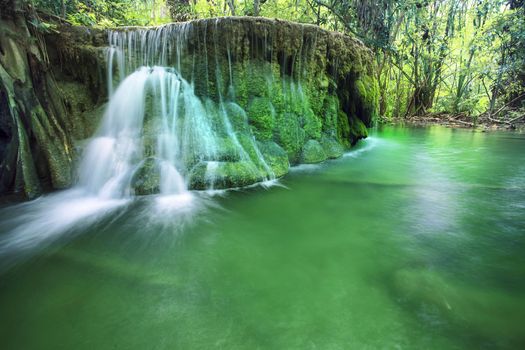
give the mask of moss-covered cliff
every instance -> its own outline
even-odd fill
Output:
[[[369,127],[377,111],[378,87],[374,78],[372,53],[358,40],[342,34],[324,30],[316,26],[263,18],[245,17],[228,18],[199,20],[187,23],[170,25],[156,31],[140,28],[129,28],[118,30],[129,33],[126,39],[142,43],[144,37],[149,37],[146,51],[158,53],[150,56],[166,65],[176,67],[187,80],[191,80],[195,85],[196,93],[216,101],[221,97],[233,100],[248,112],[249,121],[255,130],[258,139],[273,139],[287,148],[292,161],[298,161],[300,148],[309,139],[319,140],[323,133],[335,138],[347,147],[366,135],[365,125]],[[297,124],[301,134],[298,140],[294,140],[287,134],[295,134],[293,124]],[[162,35],[171,38],[173,46],[160,39]],[[174,47],[176,41],[183,41],[178,47]]]
[[[63,188],[69,186],[72,180],[71,168],[73,157],[73,152],[71,138],[67,131],[68,115],[64,108],[62,97],[49,68],[45,45],[40,33],[28,25],[27,14],[17,1],[3,1],[0,20],[0,193],[11,191],[23,192],[29,199],[38,195],[46,188]]]
[[[377,111],[378,88],[373,76],[373,61],[370,50],[354,38],[326,31],[314,26],[260,18],[237,17],[194,21],[182,24],[174,24],[155,29],[127,28],[114,30],[127,40],[121,47],[132,57],[137,48],[128,44],[141,42],[149,58],[148,62],[136,60],[136,64],[160,64],[173,67],[194,86],[195,94],[204,101],[208,111],[224,109],[241,143],[253,134],[258,144],[243,143],[247,153],[260,152],[277,177],[288,172],[289,163],[316,162],[340,156],[343,150],[364,137]],[[74,161],[78,154],[75,142],[91,136],[96,129],[107,97],[107,77],[116,76],[124,68],[113,65],[108,75],[105,56],[108,45],[108,34],[104,31],[60,24],[57,32],[42,35],[28,30],[26,17],[10,15],[3,18],[0,27],[3,33],[0,43],[0,97],[2,104],[0,111],[0,150],[2,162],[0,169],[0,192],[22,191],[29,197],[39,194],[42,190],[67,187],[74,181]],[[247,171],[238,159],[234,165],[231,158],[217,173],[222,175],[218,187],[245,185],[261,179]],[[206,187],[204,175],[191,177],[190,186],[194,188]],[[138,183],[147,183],[146,179],[137,179]],[[133,63],[128,63],[128,68],[134,69]],[[192,172],[199,174],[198,166]],[[158,185],[152,183],[153,192]]]

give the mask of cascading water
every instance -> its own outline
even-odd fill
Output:
[[[201,209],[213,204],[206,195],[220,190],[257,184],[273,184],[275,179],[287,173],[291,163],[315,163],[342,155],[345,147],[366,136],[365,122],[373,113],[374,92],[368,65],[363,64],[368,56],[361,44],[353,39],[326,32],[312,26],[284,24],[262,19],[223,18],[171,24],[152,29],[130,28],[108,31],[107,74],[108,102],[97,132],[84,145],[78,166],[78,180],[72,189],[43,196],[34,201],[2,209],[3,222],[0,231],[0,261],[18,258],[20,254],[42,246],[96,223],[103,224],[127,211],[127,206],[140,207],[139,223],[160,224],[172,232]],[[80,103],[71,107],[71,112],[87,119],[92,109],[84,110]],[[93,42],[93,53],[102,42],[98,36]],[[349,53],[344,59],[338,56],[340,52]],[[98,96],[96,104],[104,100]]]
[[[109,32],[108,77],[109,102],[100,130],[87,147],[80,169],[80,180],[79,185],[98,195],[111,198],[119,198],[137,194],[159,193],[166,195],[185,193],[189,187],[200,189],[212,189],[217,185],[222,188],[229,187],[228,177],[234,169],[249,173],[251,178],[260,181],[276,179],[273,170],[266,162],[251,131],[240,140],[236,129],[230,120],[229,111],[234,110],[234,114],[246,113],[232,101],[224,98],[218,88],[218,102],[206,96],[197,96],[193,82],[189,82],[182,77],[181,61],[191,23],[181,25],[170,25],[148,30],[114,31]],[[216,85],[221,86],[223,82],[218,62],[215,62]],[[168,67],[168,57],[176,56],[175,67]],[[245,117],[243,131],[250,130]],[[229,90],[233,90],[230,72]],[[113,92],[113,85],[116,81],[119,85]]]
[[[10,259],[20,259],[20,253],[53,242],[66,232],[97,222],[129,203],[136,194],[161,193],[155,199],[157,211],[148,210],[148,219],[154,217],[157,223],[166,217],[183,222],[189,212],[197,208],[188,188],[213,189],[218,183],[220,188],[229,187],[228,177],[232,168],[251,174],[247,183],[275,179],[272,168],[267,164],[248,126],[246,112],[234,102],[219,96],[218,102],[196,94],[194,81],[189,82],[181,76],[182,57],[190,24],[170,25],[150,30],[110,31],[107,66],[109,101],[97,132],[85,147],[78,170],[78,182],[72,189],[43,197],[32,202],[11,207],[13,219],[4,221],[5,234],[0,238],[0,254],[8,267]],[[231,112],[240,117],[244,133],[242,141],[230,120]],[[175,67],[168,65],[167,56],[177,55]],[[14,215],[17,210],[22,210],[25,215]],[[217,83],[223,79],[217,70]],[[230,90],[234,91],[230,76]]]
[[[176,132],[178,128],[178,112],[179,94],[181,90],[181,82],[177,75],[164,68],[156,67],[152,68],[142,67],[124,79],[118,89],[113,93],[103,118],[102,124],[97,134],[87,146],[80,168],[80,176],[79,185],[92,193],[110,198],[131,196],[130,184],[133,176],[139,166],[143,165],[145,152],[144,148],[143,131],[144,116],[146,111],[146,95],[151,95],[154,106],[148,106],[159,113],[159,129],[156,135],[157,139],[155,164],[160,176],[160,192],[167,194],[182,193],[187,189],[183,177],[177,169],[180,144]]]

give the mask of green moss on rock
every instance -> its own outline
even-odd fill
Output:
[[[266,98],[257,97],[252,99],[248,107],[247,111],[249,123],[253,126],[253,131],[258,140],[270,140],[273,135],[273,131],[275,124],[275,111],[270,101]]]
[[[210,188],[219,189],[243,187],[263,180],[263,177],[256,167],[251,162],[243,161],[237,162],[200,162],[193,168],[190,174],[190,188],[198,190],[202,190]]]
[[[350,127],[348,119],[348,116],[341,110],[339,110],[337,116],[337,137],[338,139],[344,146],[348,148],[351,144],[350,139]]]
[[[305,140],[305,131],[300,126],[298,116],[292,113],[285,113],[278,116],[276,120],[276,124],[275,137],[278,144],[287,152],[291,164],[299,163],[300,158],[300,152]]]
[[[336,140],[332,137],[325,135],[324,134],[321,138],[320,142],[327,157],[328,158],[335,159],[333,158],[338,158],[343,155],[344,151],[344,149],[342,145]]]
[[[256,60],[252,61],[241,61],[234,64],[232,68],[233,70],[232,74],[234,91],[234,97],[242,107],[246,108],[250,100],[255,97],[268,97],[270,93],[269,84],[269,79],[272,75],[272,68],[270,63],[260,60]],[[228,61],[224,63],[228,66]]]
[[[141,164],[135,172],[131,180],[131,185],[136,195],[147,195],[157,193],[160,191],[160,166],[159,162],[156,158],[152,157],[147,157]]]
[[[302,162],[307,164],[314,163],[318,163],[323,161],[327,159],[327,156],[323,148],[320,143],[316,140],[309,140],[304,144],[302,151],[302,156],[301,158]]]
[[[359,118],[355,117],[354,117],[350,119],[349,129],[350,127],[350,141],[353,146],[359,139],[365,138],[368,136],[368,132],[366,127],[364,123]]]
[[[245,111],[241,106],[236,103],[232,102],[228,102],[224,104],[224,109],[234,130],[238,132],[249,132],[250,128],[248,122],[248,117]]]
[[[378,84],[374,78],[373,55],[359,40],[312,26],[260,18],[230,18],[195,21],[185,27],[186,44],[180,54],[168,49],[165,65],[178,68],[179,72],[194,88],[203,105],[217,139],[215,146],[194,144],[183,157],[183,162],[192,174],[193,188],[205,188],[210,181],[217,188],[244,186],[260,180],[269,174],[268,165],[278,178],[288,171],[289,163],[307,162],[311,163],[340,156],[344,148],[367,136],[367,130],[378,111]],[[53,187],[64,187],[69,181],[71,152],[68,138],[75,140],[89,136],[98,124],[101,113],[97,109],[107,98],[103,55],[106,45],[106,32],[65,27],[46,38],[51,63],[49,67],[59,81],[58,97],[45,98],[51,93],[35,94],[44,110],[35,112],[33,118],[35,127],[24,126],[27,138],[18,140],[29,144],[22,166],[27,174],[20,172],[18,183],[27,192],[35,192],[42,175],[47,172]],[[155,157],[157,138],[160,130],[158,106],[152,106],[151,97],[146,97],[146,111],[144,125],[144,153],[147,158],[133,177],[133,186],[138,194],[157,193],[159,184],[159,166]],[[17,40],[7,37],[0,40],[6,54],[0,60],[10,78],[30,87],[28,59],[41,55],[34,44],[29,52],[24,46],[31,47],[30,41],[18,47]],[[192,118],[184,109],[180,103],[180,118]],[[35,105],[31,105],[23,114],[30,117]],[[45,72],[47,67],[37,65],[35,71]],[[229,38],[227,45],[221,45],[220,37]],[[238,141],[231,138],[232,128]],[[66,113],[59,112],[61,102]],[[36,98],[17,97],[29,101]]]
[[[68,113],[69,131],[74,139],[81,139],[89,137],[92,135],[96,128],[102,115],[93,102],[91,95],[84,85],[73,81],[61,81],[58,84],[66,109]]]
[[[360,79],[356,80],[355,85],[359,95],[360,99],[360,117],[367,125],[371,125],[372,122],[377,118],[377,114],[379,109],[379,86],[377,80],[372,77],[368,75],[364,75],[360,77]]]
[[[322,113],[323,119],[323,124],[322,128],[324,133],[335,137],[337,134],[339,105],[339,101],[336,96],[328,95],[324,101]]]
[[[288,173],[290,165],[288,155],[285,150],[278,145],[272,141],[267,141],[265,142],[258,142],[258,146],[266,162],[271,168],[274,174],[274,176],[278,178],[283,176]]]
[[[311,108],[305,108],[302,115],[303,127],[307,138],[319,139],[321,135],[322,125],[322,121],[320,117],[315,115]]]
[[[239,148],[231,138],[222,138],[217,140],[217,149],[216,153],[213,158],[207,160],[227,161],[234,162],[239,161],[241,157],[239,152]]]

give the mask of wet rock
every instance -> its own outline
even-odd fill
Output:
[[[294,114],[290,113],[286,113],[278,116],[275,135],[276,142],[287,152],[290,163],[295,164],[300,161],[300,152],[305,140],[305,132],[300,126],[298,117]]]
[[[250,103],[247,111],[249,123],[253,126],[253,130],[256,137],[260,140],[267,140],[271,139],[273,135],[273,131],[275,123],[275,112],[274,108],[271,103],[267,98],[255,97]]]
[[[160,163],[156,158],[152,157],[148,157],[141,163],[136,171],[135,171],[131,180],[131,186],[134,191],[136,195],[146,195],[158,193],[160,192]]]
[[[328,135],[323,135],[321,138],[320,142],[327,157],[332,159],[341,157],[343,155],[344,151],[344,150],[343,146],[332,137],[326,136]]]
[[[212,125],[216,146],[193,144],[181,156],[185,174],[204,166],[198,162],[217,163],[215,184],[222,187],[245,185],[268,177],[272,171],[278,177],[286,173],[290,163],[317,162],[340,155],[344,146],[349,146],[367,135],[367,130],[377,113],[378,86],[374,76],[373,53],[355,38],[327,31],[315,26],[253,17],[198,20],[185,24],[172,24],[171,41],[178,42],[182,39],[178,26],[185,28],[181,52],[169,50],[165,64],[190,83],[185,92],[189,89],[199,98],[199,109],[188,111],[180,102],[178,114],[183,124],[202,109]],[[0,120],[0,124],[9,126],[8,139],[0,145],[0,151],[6,155],[0,165],[0,192],[22,190],[29,196],[38,195],[42,187],[63,188],[71,185],[74,160],[78,158],[74,143],[91,135],[97,128],[101,112],[100,108],[107,100],[107,76],[119,77],[117,64],[110,67],[106,64],[107,32],[93,28],[76,27],[58,22],[58,31],[44,35],[49,64],[24,25],[26,19],[21,16],[15,20],[1,20],[0,29],[4,35],[0,39],[5,54],[0,58],[0,86],[6,91],[1,104],[9,107],[0,110],[9,120]],[[143,140],[144,156],[155,157],[159,131],[158,112],[147,98]],[[151,193],[158,190],[158,166],[148,158],[137,171],[134,186],[136,193]],[[121,32],[147,29],[122,27]],[[13,81],[19,81],[23,85],[15,91]],[[111,80],[115,88],[120,80],[116,78]],[[220,38],[228,38],[228,44],[224,45]],[[209,181],[201,177],[199,184]],[[29,72],[39,72],[34,76],[29,76]],[[197,140],[200,135],[189,135]],[[237,141],[231,139],[234,132]],[[153,46],[151,52],[158,52]],[[20,115],[11,112],[21,111]]]
[[[327,159],[327,156],[323,148],[319,142],[315,140],[309,140],[304,144],[302,152],[302,162],[307,164],[314,163],[318,163],[323,161]]]
[[[247,186],[260,181],[264,179],[263,174],[250,162],[245,161],[233,162],[203,162],[197,164],[192,170],[190,174],[190,188],[198,190],[211,189],[221,189],[241,187]]]
[[[271,168],[276,178],[281,177],[288,173],[290,165],[288,157],[287,152],[273,141],[267,141],[265,142],[258,142],[259,148],[266,162]]]

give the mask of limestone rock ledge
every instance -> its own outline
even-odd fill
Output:
[[[183,56],[172,52],[167,58],[167,64],[179,67],[181,76],[194,83],[196,95],[211,101],[227,98],[232,101],[232,110],[243,109],[236,121],[234,113],[230,117],[232,123],[254,135],[265,157],[278,177],[288,172],[289,164],[320,161],[341,155],[343,151],[367,135],[366,127],[370,126],[378,110],[378,88],[375,78],[372,52],[357,39],[313,26],[271,19],[247,17],[198,20],[183,24],[170,24],[176,33],[184,26]],[[72,26],[59,22],[57,32],[41,33],[30,24],[30,16],[21,9],[4,13],[0,21],[0,193],[20,192],[30,199],[47,190],[66,188],[74,182],[75,161],[78,157],[80,141],[91,136],[96,129],[107,98],[107,71],[105,57],[109,39],[106,30]],[[237,168],[224,162],[224,187],[243,185],[260,180],[246,172],[238,176],[228,175]],[[116,30],[127,32],[157,30],[153,28],[121,28]],[[204,187],[205,178],[189,183],[196,188]],[[181,40],[181,35],[175,35],[173,40]],[[15,4],[17,0],[0,0]],[[240,184],[235,182],[236,177],[241,178]]]

